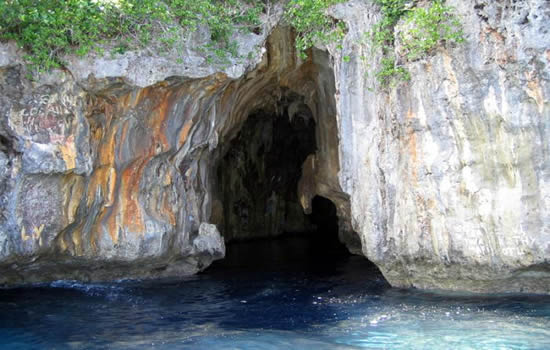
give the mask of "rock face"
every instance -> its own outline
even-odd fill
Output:
[[[359,48],[360,54],[352,54],[351,63],[335,64],[342,162],[340,181],[345,192],[351,195],[353,226],[360,233],[364,255],[378,265],[393,286],[488,292],[503,291],[550,292],[550,161],[549,157],[550,123],[550,9],[547,1],[532,0],[519,1],[448,0],[446,4],[453,6],[464,27],[466,43],[455,48],[443,47],[427,58],[414,62],[403,62],[413,78],[385,93],[381,93],[373,76],[377,67],[367,68],[357,55],[368,55],[371,49],[366,45]],[[376,18],[374,6],[356,1],[334,8],[335,15],[345,20],[351,29],[346,39],[343,52],[351,52],[360,40],[364,28],[369,28]],[[371,56],[373,63],[379,58]]]
[[[211,74],[212,66],[193,69],[193,79],[178,71],[181,76],[166,77],[164,67],[156,67],[160,60],[140,57],[135,53],[99,63],[88,60],[87,77],[82,76],[83,63],[70,64],[65,72],[55,72],[34,83],[27,81],[18,54],[11,44],[3,45],[0,74],[2,154],[2,193],[0,231],[0,283],[7,285],[61,279],[95,280],[170,276],[193,274],[225,254],[216,226],[222,230],[226,240],[245,237],[271,219],[273,230],[265,229],[257,234],[273,235],[286,232],[287,219],[294,219],[296,230],[308,227],[300,203],[307,203],[318,193],[338,202],[342,216],[349,215],[349,204],[337,181],[338,155],[334,92],[334,78],[326,52],[316,50],[306,62],[298,61],[292,47],[293,37],[289,28],[272,29],[268,23],[262,34],[253,38],[257,45],[265,42],[264,55],[260,46],[250,61],[234,64],[234,68],[218,67],[226,72]],[[233,231],[245,222],[243,217],[235,216],[233,208],[243,195],[234,183],[253,181],[263,174],[253,173],[264,169],[273,178],[276,163],[284,163],[284,152],[295,152],[301,140],[306,142],[288,168],[288,174],[266,180],[271,183],[283,182],[263,197],[256,193],[248,193],[248,198],[256,200],[273,199],[272,208],[261,207],[252,226],[241,232]],[[288,131],[296,130],[294,144],[281,144],[287,141],[279,128],[264,138],[260,132],[257,143],[242,142],[249,149],[260,145],[265,155],[248,156],[247,161],[257,160],[256,167],[227,161],[233,153],[239,154],[238,135],[249,116],[267,114],[261,124],[264,135],[268,125],[283,125]],[[299,201],[297,189],[301,164],[308,156],[316,162],[317,170],[307,178],[308,187]],[[130,71],[129,59],[140,65],[138,78]],[[273,215],[264,221],[263,209],[272,211]],[[252,177],[230,175],[241,172],[252,172]],[[255,202],[245,202],[248,211],[255,209]],[[229,72],[248,72],[234,77]],[[250,35],[237,39],[250,42]],[[256,134],[253,126],[244,130]]]
[[[122,278],[175,276],[196,273],[226,252],[218,228],[226,240],[307,229],[314,196],[328,197],[337,207],[340,237],[352,252],[361,253],[378,265],[392,286],[456,290],[550,292],[550,133],[550,61],[549,8],[546,0],[505,1],[449,0],[464,25],[466,43],[457,47],[442,47],[425,59],[404,63],[413,79],[384,90],[374,78],[381,57],[362,38],[380,16],[377,7],[368,1],[354,0],[332,7],[331,14],[349,25],[342,49],[332,46],[312,50],[307,61],[296,58],[291,29],[276,25],[281,12],[265,22],[262,34],[238,34],[242,50],[252,52],[251,59],[223,67],[208,65],[194,49],[204,37],[200,33],[189,41],[187,60],[178,66],[168,57],[135,52],[109,59],[101,57],[68,58],[69,66],[33,82],[26,79],[20,53],[11,42],[0,46],[0,284],[9,285],[59,279],[100,280]],[[289,149],[279,132],[291,133]],[[275,164],[283,163],[278,175]]]

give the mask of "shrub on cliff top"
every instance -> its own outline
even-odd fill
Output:
[[[285,15],[286,20],[295,28],[297,34],[295,44],[297,50],[302,58],[306,57],[305,51],[311,47],[316,43],[325,43],[335,41],[343,38],[345,31],[345,25],[341,22],[335,20],[325,14],[328,7],[337,3],[343,2],[345,0],[290,0],[286,6]]]
[[[383,58],[381,62],[382,69],[376,75],[380,83],[385,86],[396,80],[406,80],[410,78],[404,67],[397,64],[394,53],[395,35],[395,26],[403,17],[405,22],[403,30],[399,34],[400,42],[403,46],[405,59],[414,60],[421,58],[428,54],[436,47],[444,43],[462,43],[464,39],[459,20],[453,13],[453,8],[443,5],[444,0],[433,0],[427,7],[414,7],[415,1],[409,0],[374,0],[381,7],[382,19],[374,26],[371,35],[374,47],[381,47]]]
[[[69,52],[85,56],[92,48],[98,48],[97,44],[107,40],[116,43],[114,52],[121,53],[129,49],[147,46],[155,32],[161,32],[161,41],[170,46],[177,41],[175,28],[171,24],[178,22],[184,30],[193,31],[201,24],[209,27],[213,44],[206,49],[222,57],[227,51],[235,55],[236,49],[235,44],[231,42],[231,37],[235,30],[252,30],[261,24],[259,19],[266,0],[63,0],[5,0],[0,3],[0,40],[13,39],[28,52],[26,58],[33,68],[43,71],[58,67],[63,64],[61,57]],[[326,15],[327,7],[345,0],[290,0],[285,9],[285,18],[296,30],[297,35],[295,45],[300,55],[305,58],[305,51],[317,42],[327,43],[342,38],[344,34],[344,25]]]
[[[66,1],[48,0],[8,0],[0,3],[0,38],[14,40],[29,53],[25,58],[34,65],[47,69],[59,66],[59,55],[65,52],[70,48],[77,53],[84,54],[97,42],[101,39],[115,35],[119,24],[115,15],[114,6],[109,3],[100,4],[90,1],[70,0]]]
[[[177,22],[184,31],[193,31],[201,24],[209,27],[213,43],[206,48],[208,57],[224,58],[227,53],[237,55],[236,43],[230,41],[235,30],[253,30],[260,25],[260,15],[265,5],[265,0],[44,0],[0,0],[0,40],[13,39],[29,53],[26,57],[32,68],[42,71],[61,66],[63,54],[71,53],[85,55],[93,48],[99,49],[98,44],[107,40],[115,43],[115,52],[121,53],[132,48],[146,47],[154,35],[169,48],[177,41],[178,28],[173,25]],[[452,13],[452,8],[443,5],[444,0],[434,0],[426,7],[415,7],[416,0],[371,0],[380,6],[382,18],[373,28],[371,35],[374,46],[382,48],[383,59],[381,63],[382,69],[376,75],[383,86],[396,79],[406,79],[408,75],[402,66],[398,64],[394,54],[395,26],[400,19],[405,18],[405,26],[399,37],[405,51],[405,58],[411,60],[417,59],[428,53],[443,42],[463,42],[459,21]],[[285,20],[296,29],[296,49],[303,59],[306,51],[316,43],[326,43],[340,40],[345,35],[345,24],[327,15],[328,7],[346,0],[288,0],[285,9]]]
[[[176,41],[173,23],[179,23],[184,30],[194,30],[199,25],[205,25],[210,28],[212,39],[219,47],[231,48],[230,38],[235,29],[252,29],[259,24],[259,15],[263,8],[263,2],[256,0],[163,0],[5,0],[0,2],[0,40],[13,39],[29,53],[26,57],[33,68],[43,71],[62,65],[61,55],[68,53],[85,54],[104,40],[116,41],[120,52],[132,47],[142,47],[148,44],[155,30],[162,32],[165,43],[172,44]]]

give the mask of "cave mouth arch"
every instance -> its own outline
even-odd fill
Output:
[[[235,255],[235,245],[252,241],[280,241],[271,238],[282,237],[315,237],[305,247],[285,247],[287,257],[295,251],[304,253],[304,249],[329,253],[319,245],[328,240],[333,246],[342,247],[346,255],[362,255],[361,240],[352,227],[350,198],[340,185],[340,140],[336,101],[337,91],[332,59],[326,50],[312,49],[306,60],[297,60],[295,50],[287,45],[294,40],[293,33],[286,28],[277,28],[270,36],[266,44],[267,51],[261,64],[244,78],[231,84],[222,100],[231,104],[218,109],[227,112],[217,131],[215,146],[207,148],[213,160],[210,175],[204,182],[210,189],[205,205],[207,221],[217,226],[226,244],[226,261]],[[330,222],[314,223],[323,216],[330,217]],[[325,234],[316,231],[322,226]]]
[[[339,238],[339,217],[337,207],[334,202],[324,196],[313,195],[306,210],[299,195],[299,184],[304,175],[307,159],[315,155],[318,150],[318,126],[312,112],[303,102],[303,97],[289,92],[273,108],[265,107],[251,112],[229,144],[225,153],[218,163],[216,172],[219,200],[221,204],[221,222],[217,223],[227,245],[226,265],[239,265],[245,269],[277,268],[290,265],[305,269],[325,267],[335,261],[344,259],[352,254]]]

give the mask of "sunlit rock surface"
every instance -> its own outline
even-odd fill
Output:
[[[550,10],[546,1],[470,1],[448,0],[463,24],[466,42],[458,47],[441,47],[430,57],[414,62],[403,62],[411,74],[412,80],[382,93],[374,77],[379,57],[370,55],[369,45],[359,45],[365,28],[369,28],[378,17],[372,5],[357,1],[338,6],[333,13],[346,21],[351,29],[345,41],[343,54],[351,54],[351,63],[335,61],[339,121],[341,164],[340,183],[351,198],[353,226],[360,233],[364,254],[379,266],[387,279],[393,286],[480,291],[503,291],[550,292],[550,163],[549,159],[550,121]],[[367,66],[362,61],[360,55],[370,58]]]
[[[224,238],[251,238],[253,230],[233,233],[242,222],[231,223],[232,206],[224,213],[223,199],[232,204],[222,187],[224,176],[239,166],[221,162],[249,115],[261,110],[270,118],[292,118],[301,123],[307,111],[311,130],[309,145],[291,171],[293,188],[283,188],[294,200],[292,208],[299,229],[305,215],[298,200],[297,184],[301,173],[301,163],[307,156],[315,158],[317,169],[308,180],[310,192],[302,193],[306,205],[318,193],[338,204],[342,218],[349,218],[349,203],[338,185],[338,152],[333,75],[327,52],[317,51],[306,61],[298,61],[293,48],[293,37],[289,28],[274,29],[267,24],[262,34],[256,37],[256,56],[243,63],[235,63],[243,74],[234,77],[222,72],[211,74],[212,67],[197,66],[189,76],[181,72],[169,77],[156,72],[164,70],[157,59],[141,58],[143,74],[137,76],[109,65],[118,65],[128,57],[89,62],[88,76],[82,74],[82,64],[70,64],[67,71],[58,71],[31,83],[24,77],[25,71],[11,44],[2,46],[1,97],[2,172],[1,179],[2,193],[0,231],[0,281],[4,285],[61,279],[101,280],[106,279],[175,276],[195,273],[226,253],[218,229],[225,229]],[[284,214],[267,235],[286,233]],[[242,205],[252,212],[255,192]],[[280,154],[279,164],[285,164],[285,154]],[[248,41],[249,35],[238,40]]]
[[[546,0],[511,2],[447,0],[463,23],[466,43],[456,47],[440,47],[429,57],[410,63],[401,58],[413,79],[384,90],[374,79],[380,60],[379,50],[371,48],[364,35],[380,17],[377,7],[368,1],[354,0],[331,8],[330,13],[349,25],[342,50],[334,45],[313,49],[306,60],[297,59],[290,29],[277,25],[280,8],[267,20],[261,34],[239,34],[241,53],[249,58],[224,65],[210,65],[196,50],[209,36],[199,31],[189,39],[183,64],[170,55],[156,57],[146,50],[113,57],[68,58],[67,68],[29,82],[20,53],[12,43],[0,43],[0,283],[6,285],[63,279],[95,280],[176,276],[195,273],[224,255],[223,239],[252,238],[256,227],[267,225],[259,235],[274,235],[307,227],[302,216],[310,213],[314,196],[329,198],[337,207],[340,239],[355,253],[362,253],[378,266],[393,286],[493,292],[498,291],[550,292],[549,170],[550,14]],[[276,184],[276,177],[258,161],[251,165],[238,159],[230,170],[229,158],[249,117],[260,112],[265,116],[314,123],[314,147],[304,149],[298,180],[292,171],[286,192],[249,192],[237,190],[253,180],[235,175],[254,168],[259,180]],[[249,135],[257,140],[248,150],[281,148],[268,143],[277,138]],[[250,220],[254,208],[255,224],[238,233],[236,228]],[[253,201],[256,195],[267,200],[263,208]],[[398,58],[401,44],[395,43]]]

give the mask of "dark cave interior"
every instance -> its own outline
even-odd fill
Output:
[[[295,100],[281,101],[276,110],[259,110],[251,114],[244,123],[236,137],[231,142],[228,150],[217,168],[218,190],[223,208],[223,222],[219,226],[227,244],[227,258],[216,264],[238,265],[242,263],[242,267],[251,268],[250,261],[254,261],[254,266],[260,269],[300,264],[313,264],[317,266],[321,261],[345,258],[351,254],[338,237],[338,221],[337,210],[333,202],[326,198],[319,196],[313,197],[311,214],[305,214],[298,197],[298,183],[302,174],[302,165],[308,156],[316,152],[316,124],[310,110],[303,103],[300,108],[290,107]]]
[[[223,208],[223,221],[221,229],[226,241],[270,237],[288,233],[306,232],[311,230],[310,220],[304,213],[297,196],[297,188],[302,172],[302,165],[308,155],[312,154],[316,151],[315,124],[311,112],[306,108],[294,115],[288,114],[288,104],[284,104],[280,111],[259,110],[249,116],[235,138],[231,142],[228,151],[218,167],[218,177]]]

